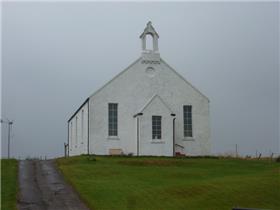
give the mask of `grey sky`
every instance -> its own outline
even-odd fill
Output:
[[[2,4],[2,116],[14,120],[11,154],[16,157],[37,156],[46,155],[50,157],[63,155],[63,143],[67,141],[67,120],[83,101],[96,90],[139,57],[141,52],[139,36],[150,19],[160,36],[159,45],[161,56],[165,60],[197,88],[210,98],[212,153],[221,153],[234,151],[236,143],[241,154],[255,154],[256,149],[266,155],[271,151],[279,152],[279,46],[279,3],[244,2],[234,3],[192,3],[188,2],[176,3],[108,3],[95,2],[80,3],[76,2],[68,3],[6,3]],[[2,126],[2,156],[7,156],[7,126]]]

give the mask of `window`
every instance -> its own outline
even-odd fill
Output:
[[[183,107],[184,117],[184,136],[186,137],[190,137],[194,136],[192,134],[192,106],[190,105],[186,105]]]
[[[153,39],[152,35],[148,34],[146,36],[146,49],[149,50],[153,50]]]
[[[73,144],[73,124],[71,121],[70,128],[70,141],[72,147]]]
[[[152,116],[152,139],[161,139],[161,116]]]
[[[75,132],[76,138],[75,137],[76,142],[76,146],[78,142],[78,118],[76,115],[76,119],[75,117],[76,120],[75,127],[76,134]]]
[[[108,135],[111,136],[117,136],[118,134],[118,104],[114,103],[109,103],[108,110]]]
[[[82,135],[81,133],[82,137],[82,141],[84,138],[84,110],[82,110],[81,124],[81,129]]]

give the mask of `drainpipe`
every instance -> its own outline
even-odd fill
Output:
[[[172,113],[171,116],[175,117],[173,119],[173,156],[175,156],[175,118],[176,120],[175,116],[177,115]]]
[[[144,114],[142,113],[138,113],[133,116],[134,118],[137,117],[137,156],[139,156],[139,120],[138,116],[142,116]]]

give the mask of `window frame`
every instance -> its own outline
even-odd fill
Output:
[[[117,137],[118,135],[118,103],[108,103],[108,136],[111,137]],[[114,106],[116,107],[111,107]]]
[[[157,115],[153,115],[152,118],[152,140],[161,140],[162,138],[162,116]]]
[[[82,109],[81,116],[82,114],[81,119],[81,138],[83,142],[84,136],[84,109]]]
[[[193,138],[193,122],[192,117],[193,119],[192,115],[193,109],[192,105],[183,105],[183,127],[184,137],[187,138]]]
[[[73,123],[71,120],[70,125],[70,138],[71,148],[73,145]]]
[[[76,116],[75,119],[75,133],[76,131],[75,136],[75,144],[77,147],[78,141],[78,116]]]

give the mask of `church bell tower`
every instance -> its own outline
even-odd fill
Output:
[[[155,64],[160,62],[160,56],[158,46],[158,42],[159,36],[152,25],[151,21],[150,20],[147,24],[146,28],[145,28],[143,33],[140,36],[140,38],[142,42],[142,53],[143,63],[153,63]],[[147,49],[147,36],[151,36],[152,38],[152,49]]]

